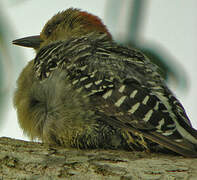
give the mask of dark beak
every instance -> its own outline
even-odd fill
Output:
[[[39,48],[41,43],[44,41],[41,39],[39,35],[35,36],[31,36],[19,39],[13,40],[12,43],[16,45],[27,47],[34,48]]]

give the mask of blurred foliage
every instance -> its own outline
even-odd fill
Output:
[[[7,39],[6,39],[8,35],[6,30],[7,28],[6,23],[5,25],[3,13],[4,12],[0,11],[0,116],[1,114],[0,123],[1,123],[3,119],[2,116],[4,112],[5,106],[5,101],[8,95],[9,90],[8,85],[9,87],[9,81],[8,76],[9,76],[8,74],[6,79],[6,69],[7,69],[9,64],[11,60],[10,61],[9,51],[6,44],[7,43]]]
[[[127,1],[123,2],[126,3],[130,2],[127,25],[128,28],[124,38],[124,40],[119,39],[120,43],[126,45],[130,46],[134,48],[139,49],[146,54],[153,63],[157,65],[160,69],[160,73],[169,84],[173,84],[178,90],[187,90],[188,86],[187,81],[187,77],[182,66],[176,62],[176,61],[161,45],[150,42],[143,44],[140,43],[140,40],[142,37],[141,33],[143,32],[142,29],[145,18],[144,14],[146,10],[147,5],[149,2],[145,0],[133,0],[131,1]],[[120,17],[123,13],[124,7],[122,10],[122,4],[123,3],[118,0],[108,0],[107,8],[105,9],[112,9],[109,11],[107,11],[107,23],[111,24],[117,24],[117,22],[120,18]]]
[[[20,54],[16,49],[12,47],[12,43],[11,42],[13,37],[13,31],[12,33],[13,28],[9,25],[9,19],[5,14],[5,12],[1,9],[2,7],[0,6],[0,118],[0,128],[5,117],[4,116],[6,111],[11,102],[11,93],[13,93],[15,84],[15,81],[20,68],[22,65],[22,59]],[[17,57],[17,61],[15,60]]]

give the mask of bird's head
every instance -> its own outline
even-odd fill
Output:
[[[111,35],[108,31],[106,27],[98,17],[83,11],[76,9],[71,8],[64,11],[58,13],[51,18],[45,25],[40,35],[35,36],[31,36],[19,39],[13,40],[13,44],[21,46],[34,48],[37,51],[44,46],[45,46],[56,41],[63,40],[67,40],[73,38],[82,36],[92,32],[99,33],[106,33],[110,40],[112,39]]]

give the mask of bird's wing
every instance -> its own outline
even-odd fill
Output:
[[[94,59],[99,58],[99,61],[93,61],[90,56],[89,69],[81,72],[81,79],[76,82],[76,88],[84,87],[84,90],[87,91],[87,96],[91,97],[91,102],[96,111],[102,114],[103,117],[111,117],[103,119],[109,124],[124,128],[130,131],[140,134],[148,139],[176,152],[188,156],[197,156],[197,152],[193,144],[197,144],[197,131],[192,128],[185,112],[182,106],[166,86],[160,78],[159,74],[150,66],[146,62],[140,61],[139,55],[144,56],[134,51],[137,55],[133,58],[127,58],[124,62],[123,50],[119,55],[116,51],[114,54],[110,52],[110,56],[106,56],[106,49],[101,50]],[[139,62],[142,65],[136,65],[135,57]]]
[[[146,138],[178,153],[189,156],[197,156],[197,151],[195,150],[193,145],[188,142],[196,143],[197,132],[186,123],[182,118],[167,107],[165,103],[160,98],[145,87],[143,87],[139,84],[134,81],[120,83],[115,80],[111,82],[103,80],[104,85],[102,90],[98,88],[90,90],[91,101],[94,107],[98,112],[102,114],[101,116],[111,118],[104,118],[104,121],[111,125],[122,128],[128,131],[134,132],[134,134],[140,134]],[[91,88],[89,83],[84,87],[87,89]],[[96,80],[95,83],[102,81],[100,80]],[[176,105],[172,104],[174,109]],[[174,111],[178,111],[178,108],[174,110]],[[185,136],[189,136],[186,140]]]

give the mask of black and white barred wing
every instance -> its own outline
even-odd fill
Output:
[[[124,60],[124,56],[121,56],[122,52],[113,57],[113,52],[107,57],[108,51],[99,49],[101,51],[97,51],[100,56],[94,58],[100,58],[98,62],[95,62],[91,71],[87,71],[81,79],[76,82],[79,86],[84,88],[87,92],[87,96],[91,97],[91,101],[96,109],[105,117],[111,117],[103,119],[108,123],[126,129],[132,133],[142,138],[148,139],[160,145],[166,148],[186,156],[197,156],[197,152],[195,148],[197,141],[197,131],[192,128],[185,112],[182,106],[165,85],[160,78],[159,74],[146,63],[142,62],[143,66],[136,66],[136,59],[140,61],[140,57],[131,58],[129,62]],[[142,146],[146,146],[151,149],[150,145],[144,143],[142,139]],[[117,57],[121,59],[120,62]],[[106,57],[104,56],[106,52]],[[82,74],[86,71],[84,70]]]
[[[142,139],[142,146],[147,146],[144,148],[155,150],[159,149],[163,147],[184,155],[191,156],[196,156],[197,153],[193,146],[196,142],[196,136],[192,134],[196,133],[196,131],[183,121],[181,125],[184,125],[184,129],[181,127],[177,127],[176,123],[180,122],[175,122],[168,111],[168,110],[162,102],[157,96],[150,93],[149,90],[144,89],[140,86],[138,86],[133,82],[130,84],[126,83],[117,85],[115,89],[110,89],[106,90],[98,100],[100,102],[100,106],[97,106],[99,111],[112,118],[106,118],[107,123],[120,127],[133,134],[137,136],[141,136],[144,141]],[[146,142],[146,138],[162,146],[151,146],[150,142]],[[182,134],[178,132],[182,130]],[[187,139],[184,135],[188,136]],[[188,131],[184,130],[187,128]]]

